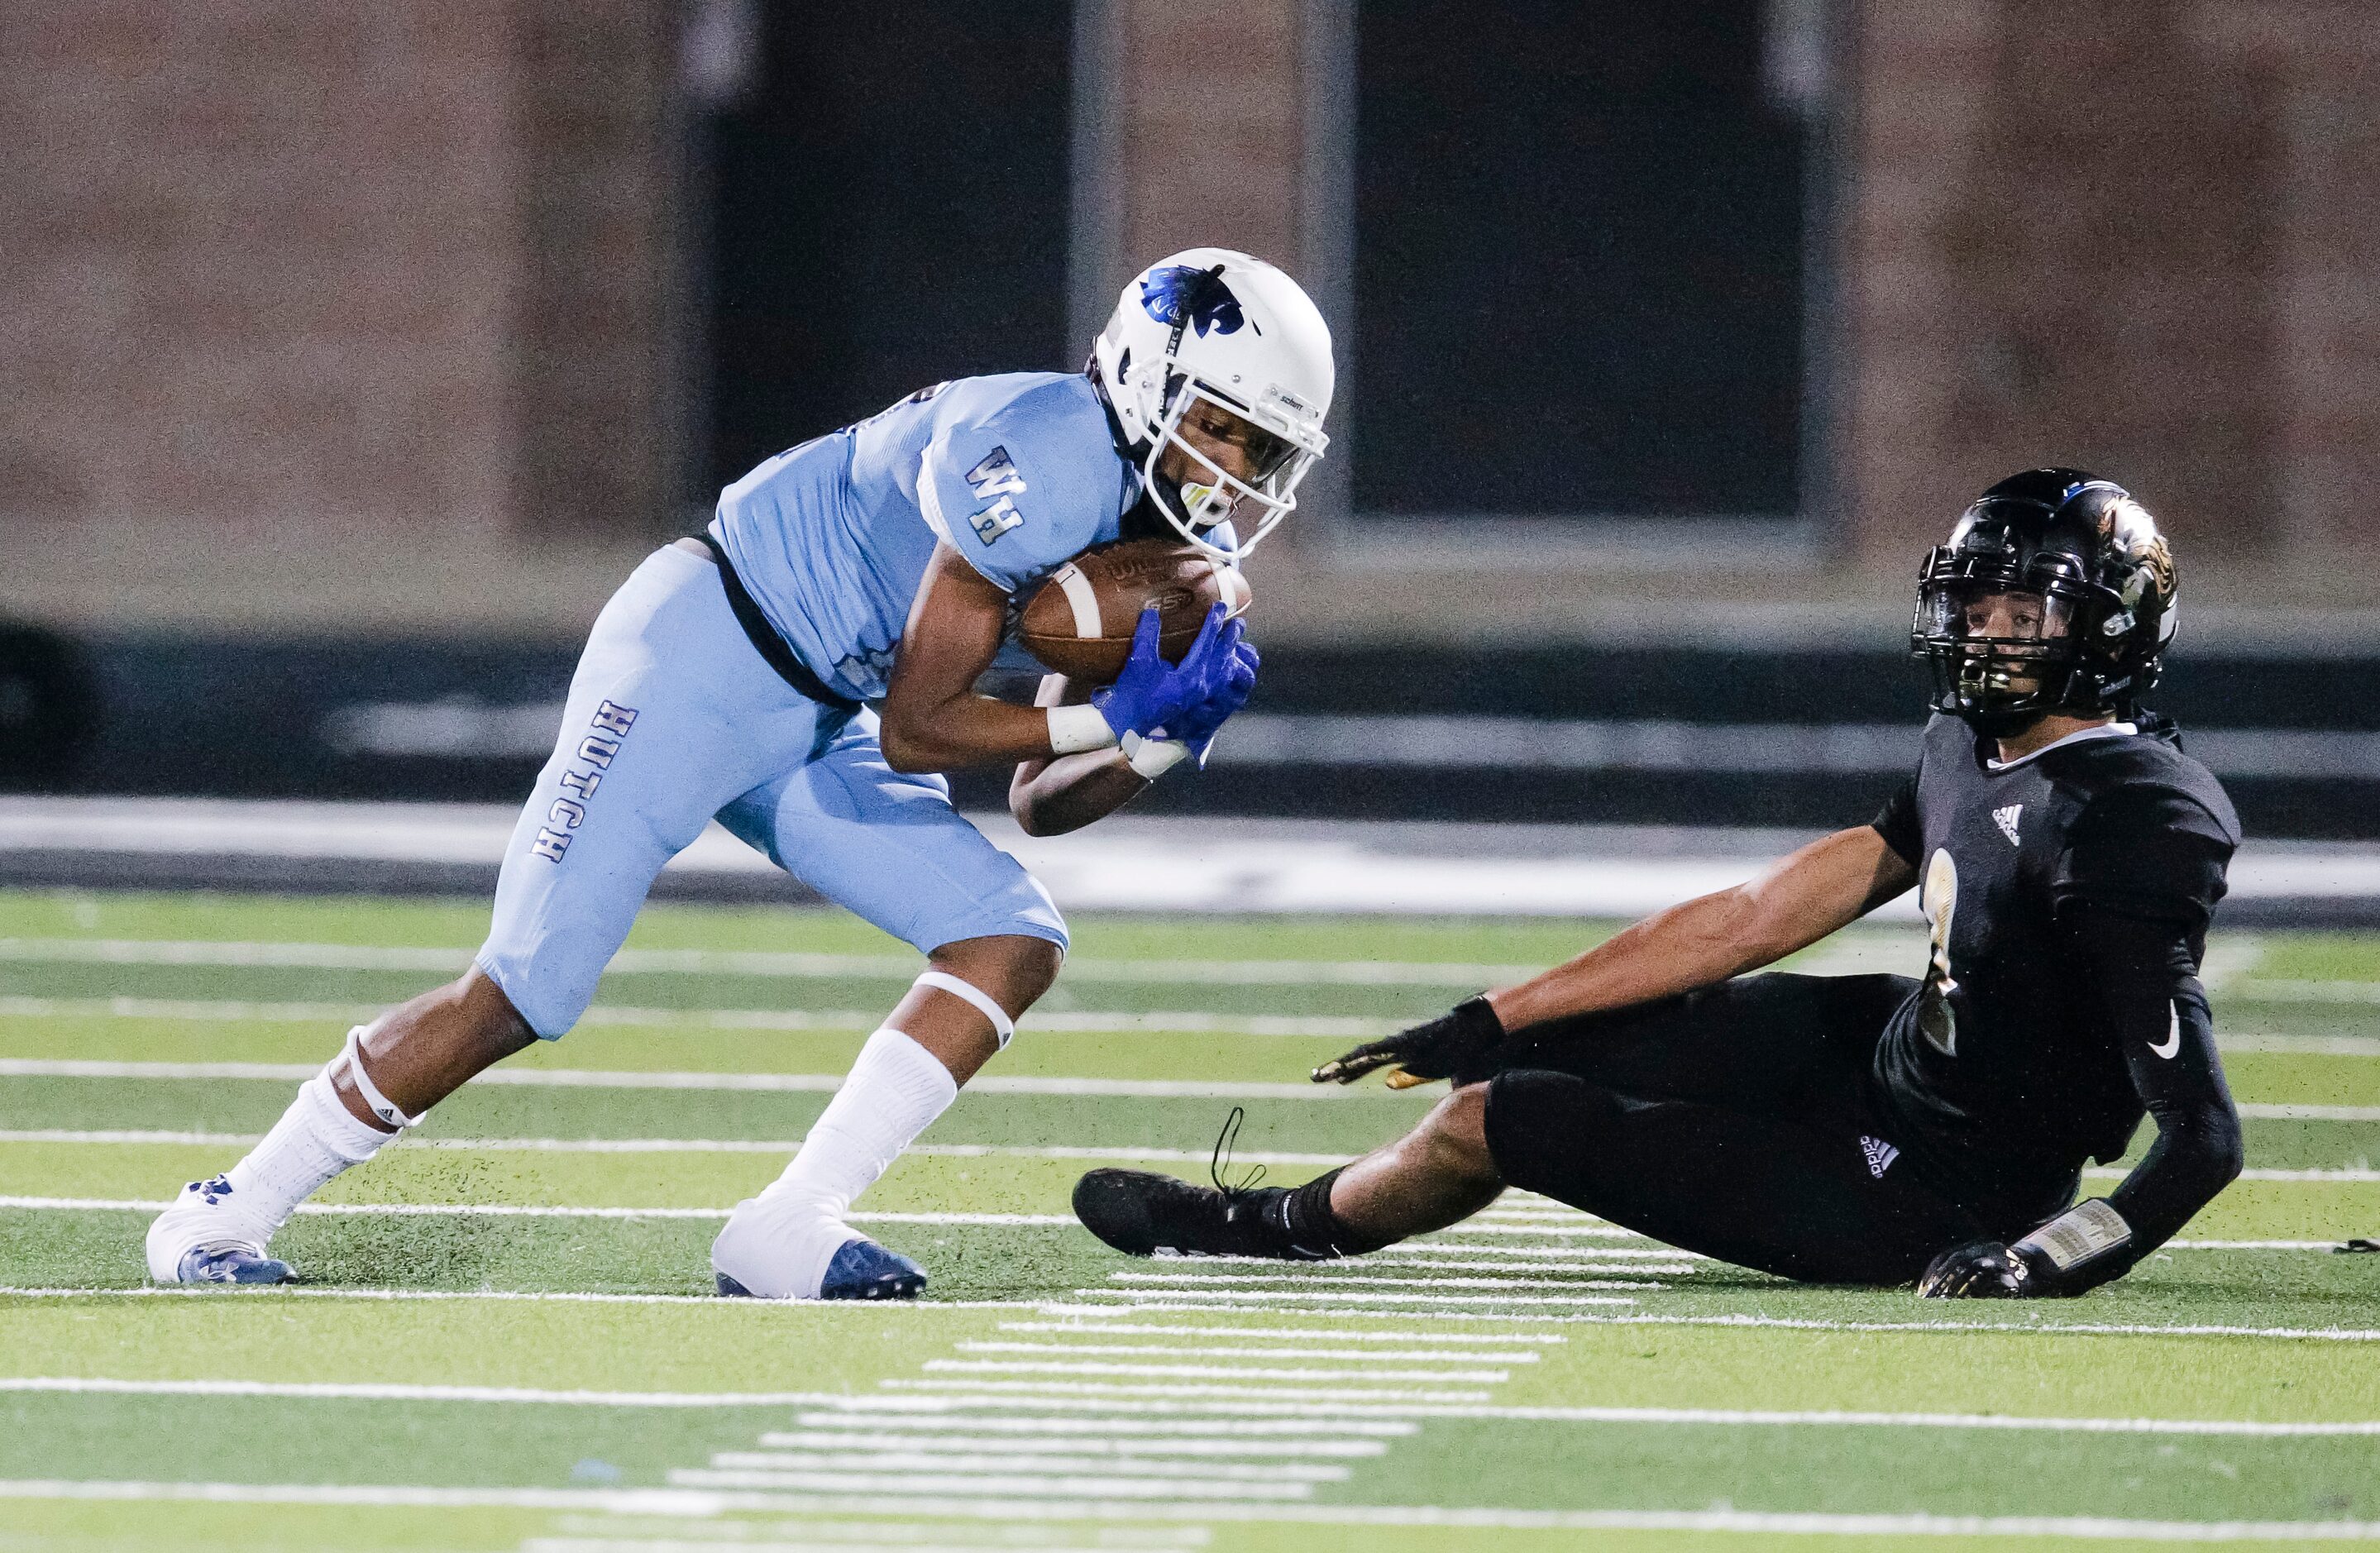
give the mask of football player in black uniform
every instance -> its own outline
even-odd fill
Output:
[[[1450,1077],[1456,1087],[1409,1136],[1300,1187],[1249,1192],[1111,1169],[1087,1173],[1074,1195],[1082,1222],[1116,1249],[1311,1259],[1358,1254],[1463,1219],[1511,1185],[1536,1190],[1671,1244],[1793,1279],[1917,1288],[1930,1297],[2074,1295],[2121,1274],[2168,1239],[2239,1173],[2242,1147],[2196,967],[2240,831],[2223,790],[2137,698],[2154,684],[2175,622],[2176,569],[2152,517],[2119,486],[2076,470],[2036,468],[1985,491],[1924,564],[1912,647],[1932,663],[1937,690],[1917,770],[1873,822],[1810,843],[1748,883],[1666,910],[1560,966],[1324,1064],[1315,1080],[1344,1083],[1383,1068],[1394,1087]],[[1743,975],[1816,941],[1917,884],[1932,938],[1924,977]],[[2111,1194],[2074,1204],[2083,1165],[2121,1156],[2144,1110],[2155,1120],[2154,1147]]]

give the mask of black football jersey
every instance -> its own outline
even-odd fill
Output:
[[[1876,1047],[1873,1074],[1879,1105],[1920,1173],[1954,1198],[2016,1218],[2054,1212],[2070,1198],[2084,1160],[2119,1158],[2144,1113],[2119,1040],[2107,1023],[2080,933],[2095,912],[2160,920],[2181,928],[2193,966],[2203,956],[2204,932],[2240,834],[2235,810],[2211,772],[2183,753],[2169,723],[2145,719],[2138,733],[2093,732],[1999,767],[1989,759],[1997,746],[1949,716],[1929,722],[1918,770],[1874,822],[1887,843],[1917,870],[1931,950],[1921,988],[1896,1012]]]

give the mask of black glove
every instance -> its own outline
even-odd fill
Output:
[[[2024,1256],[1998,1241],[1977,1241],[1948,1250],[1933,1258],[1915,1286],[1921,1298],[2022,1298],[2036,1292],[2029,1287],[2033,1270]]]
[[[1348,1084],[1383,1066],[1392,1069],[1386,1081],[1391,1088],[1403,1088],[1472,1070],[1505,1036],[1504,1028],[1484,997],[1474,997],[1439,1017],[1390,1037],[1357,1047],[1312,1071],[1312,1082]]]
[[[1919,1296],[1927,1298],[2001,1298],[2067,1297],[2081,1294],[2125,1270],[2136,1257],[2131,1229],[2117,1210],[2104,1199],[2089,1199],[2044,1223],[2012,1244],[1981,1240],[1941,1252],[1929,1265],[1916,1285]]]

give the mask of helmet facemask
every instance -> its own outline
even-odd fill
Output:
[[[1935,682],[1934,710],[1958,716],[1989,737],[2014,735],[2053,711],[2089,713],[2105,710],[2092,692],[2095,677],[2086,672],[2084,642],[2114,601],[2106,589],[2083,581],[2070,556],[2039,554],[2022,568],[1998,566],[1971,553],[1940,547],[1933,552],[1922,576],[1912,646],[1929,661]]]
[[[1296,507],[1296,488],[1318,457],[1320,449],[1298,444],[1285,424],[1277,431],[1249,406],[1197,380],[1172,374],[1162,415],[1152,427],[1141,466],[1145,485],[1160,516],[1189,542],[1222,561],[1235,561],[1247,553]],[[1246,479],[1232,473],[1183,432],[1183,426],[1202,406],[1211,406],[1244,425],[1250,455]],[[1169,448],[1181,450],[1184,478],[1177,480],[1160,470]],[[1207,535],[1225,522],[1232,523],[1236,544],[1228,548],[1214,543]]]
[[[2043,467],[2020,472],[1988,489],[1962,514],[1948,543],[1932,549],[1922,571],[1911,649],[1929,661],[1937,688],[1932,710],[1961,718],[1980,734],[2003,738],[2021,733],[2052,712],[2086,717],[2130,714],[2159,678],[2162,654],[2174,635],[2179,593],[2172,552],[2151,516],[2119,486],[2076,468]]]

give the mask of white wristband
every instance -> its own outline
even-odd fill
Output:
[[[2114,1207],[2105,1200],[2093,1197],[2037,1228],[2015,1244],[2017,1247],[2044,1254],[2060,1273],[2131,1243],[2131,1229]]]
[[[1062,756],[1112,747],[1117,744],[1117,736],[1099,710],[1087,704],[1052,707],[1046,710],[1052,756]]]
[[[1128,730],[1119,744],[1131,768],[1146,780],[1155,781],[1191,753],[1185,744],[1171,738],[1147,737]]]

